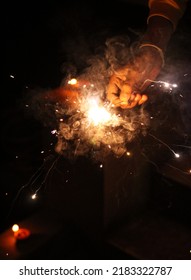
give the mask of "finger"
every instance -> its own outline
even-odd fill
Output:
[[[111,100],[112,105],[114,105],[116,107],[121,107],[122,102],[121,101],[117,96],[114,100],[114,97],[112,101]]]
[[[142,95],[140,100],[138,102],[139,106],[140,105],[147,101],[148,100],[148,96],[146,95]]]
[[[136,95],[135,93],[135,102],[136,100],[139,105],[139,101],[140,101],[142,97],[141,94],[137,93]]]
[[[120,95],[119,97],[122,102],[128,103],[129,100],[131,96],[132,92],[132,87],[128,84],[124,83],[121,89]]]
[[[137,101],[132,101],[134,102],[123,104],[122,103],[120,107],[123,109],[130,109],[136,106],[137,106]]]
[[[135,94],[132,94],[129,100],[131,101],[129,102],[123,102],[120,107],[124,109],[130,109],[138,105],[140,105],[147,101],[148,97],[145,95],[137,94],[133,95]]]
[[[108,84],[106,93],[107,95],[107,99],[113,103],[114,103],[117,98],[118,100],[118,96],[117,96],[119,92],[121,86],[121,82],[114,74],[110,79],[109,84]],[[120,101],[119,99],[118,102]]]

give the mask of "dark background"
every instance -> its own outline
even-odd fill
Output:
[[[80,1],[50,1],[41,2],[29,1],[22,3],[8,2],[2,10],[3,18],[1,44],[3,48],[2,55],[3,84],[2,82],[1,101],[1,174],[0,202],[1,212],[1,233],[15,222],[31,216],[32,214],[41,210],[50,198],[42,193],[38,201],[32,204],[28,197],[35,191],[30,186],[25,188],[17,195],[20,188],[27,183],[32,175],[41,165],[44,159],[48,159],[42,178],[50,166],[54,149],[55,138],[50,134],[51,128],[44,126],[26,106],[31,89],[47,89],[59,86],[67,72],[78,73],[87,67],[87,58],[102,52],[106,39],[110,37],[128,34],[133,40],[138,35],[143,33],[146,27],[146,18],[148,14],[148,5],[134,4],[130,1]],[[158,111],[163,110],[159,116],[162,120],[162,127],[158,122],[153,130],[164,141],[172,142],[171,137],[179,143],[190,146],[190,117],[191,53],[191,32],[190,3],[180,22],[167,51],[166,65],[161,74],[161,79],[167,76],[169,80],[178,84],[184,94],[184,101],[179,104],[179,98],[168,97],[164,103],[161,97],[152,97],[150,104],[156,106]],[[191,199],[190,180],[187,176],[181,184],[180,179],[172,178],[168,179],[151,167],[151,173],[153,188],[151,195],[151,204],[154,209],[180,223],[190,229]],[[128,255],[122,248],[119,250],[105,242],[95,240],[71,220],[69,220],[68,231],[65,235],[65,253],[61,250],[56,253],[54,244],[64,236],[60,232],[49,244],[49,254],[42,254],[47,250],[42,249],[25,258],[104,258],[136,258],[136,255]],[[71,188],[78,180],[83,182],[80,172],[73,172],[81,166],[87,170],[87,185],[95,177],[99,186],[103,179],[103,173],[98,169],[98,165],[85,159],[72,163],[66,159],[62,159],[60,164],[64,170],[71,170]],[[176,122],[178,128],[174,134],[168,135],[169,128]],[[156,153],[146,150],[153,160]],[[169,114],[168,125],[164,121],[164,115]],[[155,112],[155,107],[148,105],[148,111]],[[190,157],[190,149],[183,150],[184,154]],[[162,165],[165,161],[158,157],[158,163]],[[167,211],[170,202],[174,205]],[[164,150],[161,154],[167,160]],[[182,169],[180,162],[178,168]],[[138,258],[144,258],[141,254]]]

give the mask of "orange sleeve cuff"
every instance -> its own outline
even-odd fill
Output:
[[[150,12],[149,10],[148,22],[150,18],[154,16],[160,16],[165,18],[169,20],[173,25],[173,29],[175,30],[177,26],[178,22],[183,15],[185,10],[186,6],[188,0],[181,0],[183,1],[177,0],[149,0],[148,4],[149,6]]]

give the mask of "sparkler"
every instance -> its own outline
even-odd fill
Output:
[[[149,124],[149,118],[147,113],[140,109],[140,111],[135,113],[132,111],[121,112],[112,106],[112,104],[102,99],[99,89],[93,84],[78,82],[78,80],[73,78],[66,83],[73,87],[77,88],[80,93],[75,101],[73,101],[75,105],[73,109],[71,108],[63,110],[63,106],[57,106],[55,112],[58,117],[58,128],[52,130],[52,134],[55,134],[58,138],[58,143],[56,147],[56,151],[67,156],[74,151],[73,155],[77,156],[81,154],[91,156],[102,161],[107,154],[112,152],[117,156],[121,156],[128,152],[127,143],[133,140],[140,132],[144,133]]]
[[[27,184],[20,188],[11,208],[12,210],[16,201],[22,190],[27,187],[32,188],[32,192],[31,199],[35,201],[42,188],[46,189],[46,183],[50,175],[53,171],[61,155],[68,157],[76,157],[80,155],[87,156],[99,162],[100,169],[103,168],[104,159],[108,154],[112,153],[117,157],[125,156],[130,157],[134,155],[129,150],[128,144],[134,140],[137,136],[149,134],[154,139],[159,142],[169,150],[173,154],[176,159],[180,159],[180,154],[175,151],[166,143],[147,131],[153,118],[141,106],[136,112],[132,110],[121,110],[116,108],[110,103],[101,99],[99,88],[93,84],[80,82],[74,78],[67,82],[71,89],[75,88],[77,94],[75,99],[70,100],[67,106],[63,106],[62,102],[56,102],[54,105],[54,111],[58,126],[52,129],[50,133],[58,139],[55,150],[58,155],[52,159],[51,156],[51,163],[43,179],[41,179],[45,165],[48,160],[45,160],[41,167],[36,171]],[[171,90],[173,88],[177,88],[177,84],[171,84],[167,82],[159,81],[150,81]],[[191,174],[191,169],[181,172],[187,174]],[[147,155],[144,156],[149,161]],[[41,180],[41,184],[37,183]],[[27,108],[30,106],[27,103]],[[44,151],[39,152],[44,154]],[[156,166],[158,164],[152,163]],[[69,182],[67,178],[66,183]]]

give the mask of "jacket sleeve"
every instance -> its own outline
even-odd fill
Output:
[[[149,0],[148,2],[149,10],[148,22],[150,18],[154,16],[160,16],[165,18],[169,20],[173,25],[173,29],[175,30],[178,23],[178,22],[183,15],[186,8],[186,3],[187,5],[188,0]]]

